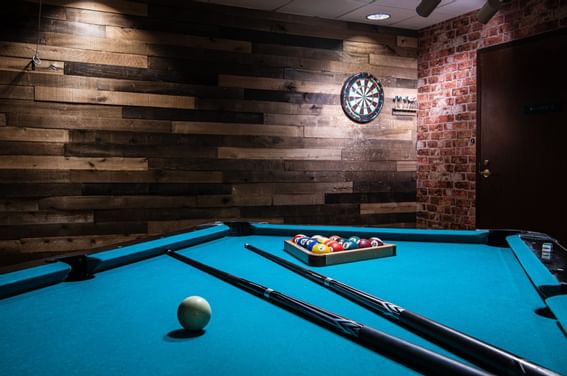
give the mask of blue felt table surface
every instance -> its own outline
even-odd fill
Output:
[[[115,375],[313,375],[414,374],[411,370],[321,327],[165,255],[161,255],[97,274],[95,278],[79,282],[65,282],[20,295],[0,300],[0,374],[11,375]],[[396,241],[398,254],[394,257],[338,265],[315,269],[320,272],[539,363],[567,375],[567,338],[558,328],[555,320],[537,315],[534,311],[545,306],[510,249],[474,244],[429,243]],[[454,357],[442,349],[351,302],[243,248],[245,241],[294,262],[301,263],[283,251],[283,236],[243,236],[222,238],[179,251],[200,261],[312,303],[436,351]],[[201,295],[210,302],[214,313],[203,335],[188,338],[177,323],[176,310],[181,300],[190,295]]]

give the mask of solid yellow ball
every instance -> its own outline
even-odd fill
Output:
[[[189,296],[182,301],[179,306],[177,312],[178,321],[184,329],[191,331],[198,331],[203,329],[207,325],[210,320],[212,311],[210,306],[206,299],[199,296]]]

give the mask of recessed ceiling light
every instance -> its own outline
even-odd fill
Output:
[[[392,16],[390,14],[382,13],[373,13],[375,14],[370,14],[365,17],[369,20],[377,20],[379,21],[388,19]]]

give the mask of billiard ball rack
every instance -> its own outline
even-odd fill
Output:
[[[345,250],[338,252],[334,252],[322,254],[317,254],[310,251],[293,242],[292,240],[284,240],[284,250],[308,265],[315,266],[325,266],[371,259],[387,257],[396,255],[396,244],[385,244],[380,246],[364,248],[358,248],[350,250]]]

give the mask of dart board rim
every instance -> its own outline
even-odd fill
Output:
[[[375,77],[371,74],[366,72],[361,72],[352,75],[345,80],[341,90],[341,107],[348,118],[358,123],[367,123],[373,121],[380,113],[384,104],[384,94],[383,87],[380,80]],[[375,108],[367,114],[361,114],[351,107],[351,102],[349,99],[349,94],[350,90],[355,83],[362,79],[369,80],[377,86],[379,98]]]

